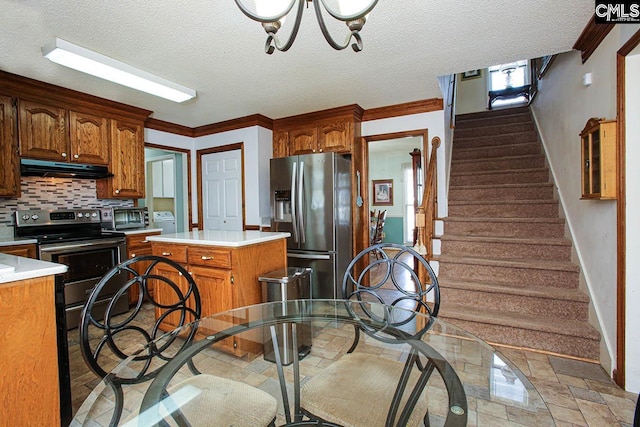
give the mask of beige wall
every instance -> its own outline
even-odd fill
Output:
[[[457,74],[456,105],[456,115],[475,112],[484,111],[487,109],[488,96],[487,75],[487,69],[481,69],[481,77],[464,80],[461,79],[461,74]]]
[[[616,52],[628,38],[628,34],[623,35],[618,24],[586,63],[582,65],[580,52],[574,51],[558,55],[547,73],[539,84],[539,93],[531,106],[558,190],[586,282],[604,339],[604,347],[600,357],[603,365],[610,373],[614,367],[616,344],[616,201],[600,201],[580,200],[581,194],[580,172],[581,156],[579,134],[590,117],[614,119],[616,115]],[[582,81],[584,73],[591,73],[593,82],[590,86],[583,86]]]

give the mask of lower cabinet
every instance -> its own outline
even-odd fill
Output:
[[[8,246],[0,247],[0,253],[30,258],[37,259],[37,253],[35,244],[25,244],[23,245],[12,245]]]
[[[60,426],[61,422],[56,322],[55,307],[55,289],[54,276],[41,277],[0,284],[0,321],[3,326],[0,336],[0,358],[2,365],[0,372],[0,395],[2,395],[2,425]]]
[[[151,243],[153,254],[166,257],[184,265],[196,282],[201,299],[203,318],[224,311],[263,302],[261,286],[257,278],[271,271],[286,267],[286,239],[266,242],[238,247],[227,247],[204,245],[178,244],[155,241]],[[239,337],[233,336],[220,343],[218,347],[239,356],[245,355],[249,351],[253,354],[258,354],[261,350],[261,336],[254,339],[249,336]],[[205,319],[198,328],[202,335],[209,335],[234,325],[224,323],[223,319],[214,323]],[[159,303],[170,303],[172,290],[167,286],[156,286],[154,299]],[[177,282],[182,291],[186,291],[186,280],[173,271],[164,271],[159,268],[157,273]],[[163,330],[173,330],[178,324],[180,315],[173,313],[168,316],[163,323]],[[156,307],[156,319],[166,311]],[[262,331],[255,331],[257,335]]]
[[[158,231],[154,232],[127,235],[126,237],[127,259],[129,259],[144,255],[152,255],[151,244],[147,239],[148,236],[154,235],[158,235],[162,232]],[[129,301],[130,305],[136,304],[140,291],[138,284],[134,284],[129,291]],[[153,297],[153,285],[148,288],[151,297]],[[146,269],[150,263],[141,263],[144,267]]]

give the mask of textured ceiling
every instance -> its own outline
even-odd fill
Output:
[[[364,50],[356,54],[351,49],[336,52],[324,41],[311,7],[305,10],[297,40],[288,52],[264,53],[265,34],[261,26],[243,15],[232,0],[0,0],[0,69],[6,71],[154,111],[153,118],[193,127],[255,114],[276,118],[355,103],[367,109],[441,96],[437,76],[570,50],[593,13],[593,0],[380,0],[362,31]],[[41,55],[41,47],[57,37],[85,47],[196,90],[197,99],[179,104],[100,80],[50,62]],[[331,25],[339,41],[344,39],[347,27]],[[280,32],[287,34],[291,22],[287,22]]]

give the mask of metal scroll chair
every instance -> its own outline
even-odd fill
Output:
[[[416,351],[412,349],[404,363],[381,357],[376,359],[353,351],[358,347],[361,332],[376,338],[377,331],[368,328],[363,324],[356,328],[353,344],[346,354],[307,382],[302,388],[300,394],[300,408],[296,408],[303,416],[320,422],[345,426],[398,426],[429,425],[427,402],[423,390],[434,368],[433,362],[421,360]],[[343,278],[342,290],[348,300],[386,304],[391,315],[388,321],[393,328],[403,332],[403,339],[420,340],[423,334],[430,329],[439,311],[440,296],[437,278],[427,261],[413,249],[392,243],[385,243],[371,246],[358,254],[350,263]],[[394,316],[394,307],[402,308],[402,316]],[[337,377],[344,379],[337,388],[334,381]],[[365,402],[387,402],[380,404],[369,404]],[[419,267],[414,271],[414,259]],[[415,316],[420,311],[427,316]],[[370,255],[379,254],[379,259]],[[426,277],[423,283],[420,277]]]
[[[109,426],[118,425],[122,416],[124,404],[123,386],[132,386],[155,378],[162,367],[180,352],[190,346],[196,337],[198,323],[191,321],[200,319],[201,313],[200,295],[194,279],[182,266],[166,258],[150,255],[130,259],[111,269],[92,290],[82,312],[80,328],[80,346],[84,359],[92,371],[110,386],[114,393],[115,407]],[[175,387],[189,385],[199,390],[198,396],[180,411],[176,418],[184,417],[190,426],[224,426],[235,425],[274,426],[278,401],[267,393],[244,383],[201,373],[190,360],[188,366],[193,375]],[[140,291],[136,304],[125,313],[114,315],[117,300],[128,297],[129,289],[137,285]],[[134,362],[127,365],[136,367],[125,371],[112,369],[120,362],[131,357]],[[137,417],[137,406],[129,402],[128,408],[133,412],[125,419]],[[164,333],[161,329],[172,331],[176,327],[183,327],[179,332]],[[162,294],[162,303],[157,302],[151,292],[156,296]],[[178,424],[183,425],[185,420],[181,419]],[[155,316],[148,311],[155,309]],[[171,387],[168,392],[170,398],[172,392]]]

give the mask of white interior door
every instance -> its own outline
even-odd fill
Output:
[[[239,231],[243,230],[242,205],[242,177],[241,150],[228,151],[203,155],[201,159],[203,202],[203,226],[205,230],[226,230]]]

